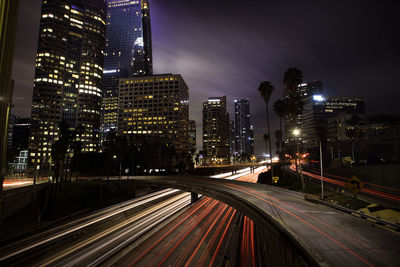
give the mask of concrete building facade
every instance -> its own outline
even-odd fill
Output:
[[[165,74],[159,75],[120,79],[118,103],[118,135],[144,135],[152,138],[154,137],[173,145],[177,152],[183,152],[187,153],[189,149],[189,88],[180,74]]]

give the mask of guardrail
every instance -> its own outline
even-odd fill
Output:
[[[364,219],[369,219],[375,221],[376,224],[384,226],[392,229],[398,232],[400,232],[400,224],[392,223],[373,216],[368,215],[364,213],[357,211],[341,206],[325,201],[319,199],[314,197],[310,197],[310,196],[306,194],[305,196],[305,200],[320,204],[322,204],[350,214],[357,215]]]

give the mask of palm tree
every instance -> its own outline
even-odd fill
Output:
[[[285,102],[283,100],[279,99],[274,103],[273,108],[276,114],[279,116],[280,120],[280,131],[282,131],[282,119],[285,115],[285,105],[284,107]]]
[[[261,83],[258,89],[266,105],[267,121],[267,127],[268,135],[269,137],[271,136],[270,132],[269,113],[269,101],[274,90],[274,86],[269,81],[265,81]],[[270,137],[268,140],[269,145],[270,159],[271,160],[272,158],[272,153],[271,142]]]
[[[283,100],[279,99],[274,103],[273,108],[275,112],[279,117],[280,121],[279,120],[280,125],[279,130],[281,134],[281,135],[280,139],[277,138],[278,143],[279,141],[278,147],[280,152],[282,153],[282,140],[283,136],[282,125],[282,119],[285,115],[285,103]],[[275,134],[276,136],[276,133]]]
[[[303,72],[295,67],[292,68],[288,68],[284,74],[284,76],[283,81],[289,94],[296,94],[297,89],[299,84],[301,84],[303,80]]]
[[[267,147],[268,143],[269,139],[270,139],[268,134],[266,132],[263,136],[264,144],[265,144],[266,154],[268,154],[268,145]]]
[[[282,142],[283,134],[281,130],[276,130],[274,133],[275,135],[277,147],[279,148],[279,153],[276,154],[278,154],[280,159],[282,159]]]

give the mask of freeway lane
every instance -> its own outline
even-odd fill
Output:
[[[118,255],[113,259],[104,264],[106,265],[125,266],[217,266],[225,265],[226,261],[231,261],[236,252],[231,250],[239,241],[239,235],[241,235],[239,247],[240,255],[238,255],[242,266],[255,266],[256,262],[256,256],[254,223],[248,218],[241,215],[233,208],[219,201],[207,197],[202,199],[185,212],[162,228],[147,239],[143,243],[139,244],[130,251],[125,251],[122,255]],[[256,183],[258,172],[241,176],[238,180]],[[239,224],[244,221],[241,234]],[[237,178],[236,175],[228,178],[233,179]]]
[[[104,225],[107,230],[109,225],[113,225],[120,220],[125,218],[133,216],[145,208],[161,202],[167,207],[168,199],[176,197],[180,195],[184,202],[184,206],[190,203],[190,193],[181,193],[177,190],[168,189],[153,193],[128,201],[112,206],[68,223],[42,232],[31,236],[27,238],[3,245],[0,249],[0,265],[7,263],[19,261],[31,257],[43,257],[47,258],[56,253],[55,249],[59,247],[60,250],[63,250],[63,246],[67,247],[70,252],[69,244],[76,245],[82,238],[88,238],[92,232],[96,235],[97,232],[104,233]],[[181,207],[179,205],[176,208],[178,211]],[[170,211],[171,214],[176,211]],[[88,230],[93,228],[97,230]],[[51,250],[47,251],[51,246]]]
[[[192,177],[166,177],[152,178],[140,178],[144,182],[179,188],[187,188],[191,187],[217,197],[219,192],[242,200],[263,211],[277,222],[296,238],[315,255],[332,266],[400,266],[400,235],[395,232],[385,229],[353,216],[339,212],[330,208],[305,201],[302,194],[270,186],[233,181]]]
[[[0,247],[0,265],[6,265],[15,264],[23,266],[30,265],[40,266],[59,265],[77,265],[94,266],[100,264],[131,243],[144,235],[149,231],[172,216],[190,205],[190,193],[182,192],[175,189],[166,189],[109,207],[84,217],[14,242],[5,244]],[[217,175],[217,177],[233,179],[247,174],[247,170],[243,170],[235,176]],[[219,218],[221,223],[226,223],[228,214],[221,218],[222,213],[214,213],[214,219]],[[237,217],[237,212],[229,208],[230,222]],[[221,209],[227,210],[227,206],[212,199]]]

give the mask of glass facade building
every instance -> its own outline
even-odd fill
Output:
[[[42,169],[49,170],[51,162],[51,146],[58,140],[60,123],[64,122],[72,129],[79,125],[83,125],[84,131],[80,140],[83,145],[83,151],[97,151],[100,143],[100,125],[103,66],[104,62],[106,5],[105,0],[54,0],[42,2],[38,47],[36,58],[31,121],[31,131],[29,141],[29,164],[37,170]]]
[[[254,147],[253,128],[250,121],[250,103],[249,99],[243,99],[241,100],[235,100],[235,125],[234,123],[235,131],[235,151],[240,155],[246,155],[249,157],[254,154]]]
[[[113,128],[117,128],[118,120],[118,91],[120,78],[127,78],[135,76],[145,76],[152,75],[152,52],[151,29],[149,4],[147,0],[138,0],[134,1],[128,0],[108,0],[107,5],[107,10],[106,43],[103,81],[102,124],[102,132],[106,133]]]

